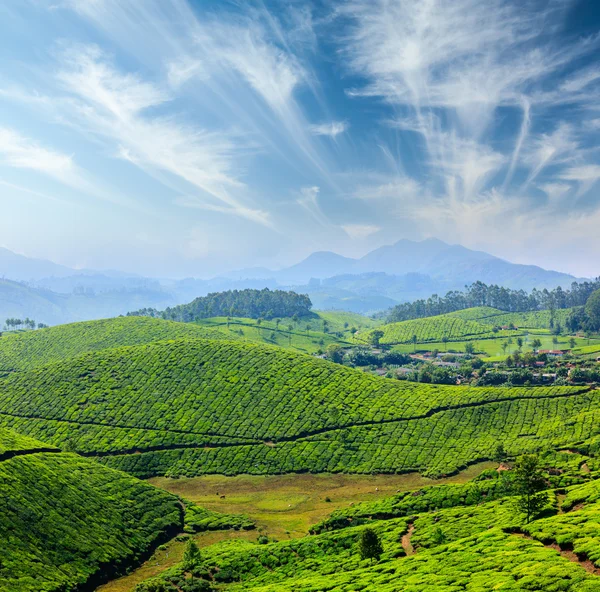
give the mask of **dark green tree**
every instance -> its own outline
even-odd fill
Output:
[[[526,523],[529,523],[543,508],[547,502],[547,494],[544,490],[547,486],[546,482],[539,464],[539,458],[535,455],[523,455],[516,460],[514,467],[514,474],[515,492],[518,496],[516,504],[518,510],[526,516]]]
[[[498,445],[497,445],[494,453],[493,460],[497,462],[502,462],[506,460],[507,458],[507,454],[504,447],[503,443],[498,443]]]
[[[380,330],[376,330],[372,331],[369,338],[371,344],[375,347],[379,347],[380,343],[380,339],[384,336],[384,332]]]
[[[370,528],[365,528],[361,535],[359,542],[359,552],[362,559],[378,560],[383,552],[383,547],[380,538],[374,530]]]
[[[593,330],[600,330],[600,290],[596,290],[591,294],[586,303],[585,308],[585,312],[588,319],[589,324]]]
[[[194,540],[191,537],[187,542],[182,561],[182,566],[184,570],[193,574],[202,566],[202,558],[200,550]]]

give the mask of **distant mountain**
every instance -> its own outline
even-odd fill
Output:
[[[0,247],[0,278],[3,278],[20,281],[26,281],[35,280],[47,277],[64,277],[79,273],[75,270],[43,259],[32,258],[17,254],[5,248]]]
[[[360,258],[354,259],[331,252],[316,252],[295,265],[276,271],[258,267],[232,272],[210,279],[159,280],[113,271],[76,270],[44,260],[25,257],[0,247],[0,284],[0,323],[12,316],[33,318],[37,321],[52,324],[114,316],[142,308],[162,309],[191,301],[208,293],[239,289],[290,289],[310,296],[315,309],[336,309],[368,314],[388,308],[398,303],[429,297],[435,293],[443,296],[450,290],[460,290],[477,280],[516,289],[568,287],[576,278],[568,274],[546,270],[536,266],[515,264],[483,252],[433,239],[418,242],[403,240],[374,250]]]
[[[498,284],[514,289],[553,288],[559,285],[567,286],[577,279],[569,274],[543,269],[537,266],[514,264],[484,252],[472,250],[459,245],[450,245],[434,238],[418,242],[403,239],[392,245],[380,247],[358,259],[352,259],[328,252],[315,253],[296,265],[273,273],[272,277],[281,283],[307,284],[311,278],[325,279],[342,275],[362,275],[372,273],[383,273],[393,276],[406,276],[411,273],[429,277],[433,285],[443,290],[458,289],[477,280]],[[404,282],[402,293],[411,287]]]
[[[175,304],[172,295],[160,289],[148,289],[114,290],[98,293],[79,293],[63,294],[7,280],[0,280],[0,329],[7,318],[23,318],[28,317],[36,321],[51,325],[77,321],[112,317],[124,314],[128,311],[146,307],[158,308],[162,309]]]

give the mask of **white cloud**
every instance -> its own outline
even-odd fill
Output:
[[[344,231],[352,240],[361,240],[365,239],[381,230],[379,226],[374,225],[356,224],[347,224],[341,226]]]
[[[349,129],[349,124],[345,121],[334,121],[330,122],[311,125],[310,124],[309,129],[314,135],[327,136],[334,138],[341,134],[345,132]]]
[[[330,224],[328,219],[324,214],[319,204],[318,197],[321,189],[317,186],[311,186],[309,187],[304,187],[300,189],[300,196],[296,201],[296,203],[309,213],[311,217],[321,225],[326,227]]]
[[[234,173],[234,158],[240,151],[239,142],[235,142],[225,131],[207,131],[180,123],[173,118],[145,115],[149,108],[161,105],[170,98],[167,91],[133,74],[124,74],[116,70],[96,47],[74,47],[66,56],[59,77],[65,88],[78,99],[74,115],[80,119],[85,127],[94,133],[115,143],[119,155],[175,189],[183,182],[201,192],[206,208],[242,216],[262,224],[268,224],[266,216],[258,214],[238,196],[246,189]]]
[[[77,173],[72,157],[68,155],[43,147],[34,141],[21,135],[13,130],[0,127],[0,161],[11,167],[33,170],[55,178],[61,181],[71,183],[75,180]]]

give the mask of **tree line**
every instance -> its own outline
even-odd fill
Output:
[[[39,329],[47,327],[47,325],[43,323],[36,323],[36,321],[28,318],[23,319],[15,318],[10,318],[6,319],[4,323],[6,330],[25,329],[33,330],[37,328]]]
[[[312,302],[307,295],[302,295],[291,291],[273,290],[267,288],[260,290],[254,289],[234,290],[211,293],[206,296],[197,298],[190,303],[169,308],[162,312],[149,308],[127,313],[127,316],[148,316],[183,322],[192,322],[197,319],[221,316],[271,319],[275,318],[300,317],[311,315]]]
[[[396,322],[439,315],[475,307],[489,306],[507,312],[528,312],[542,310],[553,310],[584,306],[592,293],[600,288],[600,276],[594,280],[579,283],[574,281],[569,289],[564,289],[560,286],[552,290],[545,289],[541,290],[534,289],[529,293],[523,290],[514,290],[496,285],[487,285],[482,282],[478,281],[466,287],[465,291],[449,291],[443,298],[434,293],[431,297],[397,305],[390,310],[387,315],[387,322]]]

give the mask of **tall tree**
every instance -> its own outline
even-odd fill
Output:
[[[374,530],[370,528],[365,528],[362,533],[359,542],[359,552],[362,559],[378,560],[383,552],[383,547],[380,538]]]
[[[585,312],[591,329],[596,330],[600,330],[600,289],[593,292],[588,299],[585,306]]]
[[[547,503],[548,498],[547,494],[544,490],[547,486],[546,482],[539,464],[539,458],[535,455],[523,455],[517,459],[514,468],[515,474],[515,492],[518,496],[517,501],[517,507],[519,511],[525,514],[527,524],[539,513]]]

